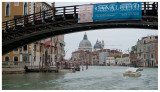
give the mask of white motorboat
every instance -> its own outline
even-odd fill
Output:
[[[129,68],[129,70],[128,68],[124,74],[123,72],[123,76],[136,77],[137,77],[141,76],[141,71],[140,73],[139,68]]]

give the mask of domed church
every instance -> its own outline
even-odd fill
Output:
[[[103,39],[101,44],[101,42],[97,40],[96,44],[94,46],[94,51],[96,51],[104,49],[104,43]]]
[[[88,40],[87,35],[86,33],[85,33],[82,41],[80,42],[78,50],[80,50],[92,52],[92,46],[90,41]]]

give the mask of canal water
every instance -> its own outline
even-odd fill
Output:
[[[143,74],[139,77],[123,77],[123,74],[128,67],[112,66],[89,66],[89,69],[87,70],[82,71],[78,71],[74,73],[66,73],[62,72],[56,73],[53,72],[49,73],[35,73],[15,74],[3,74],[2,77],[2,89],[5,90],[158,90],[158,68],[143,68],[143,71],[140,73]]]

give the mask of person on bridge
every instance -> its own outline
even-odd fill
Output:
[[[155,3],[155,1],[152,5],[152,10],[156,10],[155,7],[156,9]]]

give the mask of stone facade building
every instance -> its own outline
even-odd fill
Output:
[[[34,3],[35,5],[35,12],[39,12],[45,10],[51,9],[52,8],[48,3],[44,2],[2,2],[2,22],[16,18],[19,18],[25,15],[32,14],[34,13]]]
[[[40,40],[30,44],[23,46],[19,48],[17,48],[10,52],[2,56],[2,61],[5,62],[10,62],[14,64],[26,63],[31,66],[44,66],[47,64],[51,65],[55,65],[55,61],[58,60],[59,61],[63,59],[65,54],[64,51],[65,42],[64,41],[64,35],[60,35],[55,37],[50,37],[46,39]],[[44,2],[2,2],[2,22],[16,18],[29,14],[33,14],[34,12],[34,4],[35,6],[35,12],[39,12],[45,10],[51,9],[53,5],[54,8],[54,4],[51,6],[48,4]],[[56,60],[55,59],[56,56]]]
[[[154,36],[153,35],[145,37],[144,37],[140,40],[137,41],[137,62],[139,66],[152,67],[157,67],[158,63],[158,57],[157,59],[158,53],[158,36]]]
[[[111,66],[109,65],[114,66],[118,66],[116,65],[123,66],[129,66],[130,65],[130,61],[129,54],[124,54],[120,56],[118,55],[119,56],[115,55],[111,55],[106,57],[106,65]]]
[[[130,55],[130,65],[133,66],[137,66],[137,54],[135,53],[131,54]]]
[[[92,62],[91,57],[91,52],[81,50],[77,50],[79,51],[72,52],[72,61],[79,61],[79,62],[81,65],[83,61],[84,62],[88,61],[88,64],[91,65],[92,65],[92,64],[91,60]]]
[[[115,65],[115,56],[109,55],[111,56],[107,56],[106,59],[106,64],[107,66],[114,65]]]
[[[106,61],[106,57],[109,55],[108,52],[99,52],[99,65],[105,65]]]
[[[90,42],[87,37],[87,35],[85,32],[83,39],[80,43],[79,46],[78,51],[72,52],[72,55],[71,60],[74,61],[79,61],[80,63],[88,61],[89,65],[105,65],[106,63],[106,57],[109,55],[116,55],[118,56],[119,54],[119,56],[123,53],[119,51],[121,50],[116,50],[104,49],[104,43],[103,39],[102,42],[101,42],[97,40],[96,44],[93,47],[93,52],[92,50],[92,46]]]
[[[92,60],[91,63],[92,61],[91,65],[98,65],[99,63],[99,53],[96,51],[95,51],[91,53],[91,58]]]

